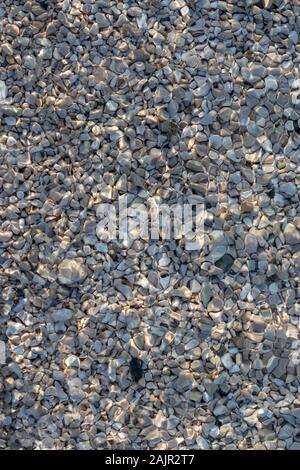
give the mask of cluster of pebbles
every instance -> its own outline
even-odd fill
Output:
[[[0,8],[0,449],[300,449],[300,300],[299,284],[300,262],[300,1],[292,0],[2,0]],[[97,234],[97,208],[102,202],[114,204],[126,194],[132,204],[153,198],[165,204],[201,202],[206,206],[204,246],[199,250],[185,250],[182,240],[100,240]]]

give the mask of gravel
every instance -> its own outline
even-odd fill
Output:
[[[166,449],[282,449],[299,450],[300,304],[299,276],[300,272],[300,77],[300,3],[294,0],[127,0],[120,2],[113,0],[3,0],[0,11],[0,449]],[[182,239],[137,237],[133,205],[205,204],[203,244],[187,250]],[[131,208],[128,239],[122,239],[99,223],[102,204],[111,204],[116,212],[127,196]]]

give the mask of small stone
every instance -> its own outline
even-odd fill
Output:
[[[256,317],[253,321],[253,331],[259,333],[264,331],[266,327],[266,323],[265,322],[262,318]]]
[[[136,358],[132,358],[130,362],[130,369],[131,375],[134,381],[137,382],[142,378],[143,374],[142,364],[141,360],[140,360]]]
[[[300,243],[300,233],[292,223],[289,223],[285,226],[284,231],[284,236],[287,244],[294,245]]]
[[[16,118],[12,116],[8,116],[10,117],[6,117],[5,120],[6,125],[10,126],[14,126],[16,123]]]
[[[293,443],[289,448],[289,450],[293,450],[300,451],[300,442],[293,442]]]
[[[128,300],[132,300],[133,299],[133,295],[132,288],[128,285],[119,280],[115,280],[117,281],[114,281],[114,285],[117,290]]]
[[[77,377],[67,381],[70,397],[71,399],[76,402],[80,402],[84,399],[86,395],[84,391],[82,389],[82,381],[78,378]]]
[[[258,420],[257,415],[255,412],[253,413],[252,414],[248,416],[244,416],[244,421],[250,426],[255,426]]]
[[[218,260],[217,260],[215,264],[216,266],[224,271],[224,273],[228,273],[231,269],[232,266],[234,262],[234,258],[229,254],[226,253],[225,255]]]
[[[0,231],[0,242],[4,243],[9,241],[12,237],[13,233],[10,231]]]
[[[106,109],[110,112],[115,112],[118,108],[118,104],[115,102],[111,100],[107,101],[106,105]]]
[[[263,4],[264,8],[270,8],[268,7],[272,6],[273,0],[263,0]]]
[[[221,357],[221,361],[225,368],[229,370],[234,366],[234,362],[233,362],[230,354],[228,352]]]
[[[219,149],[222,147],[223,143],[223,139],[222,137],[218,135],[214,135],[212,134],[209,138],[209,142],[212,147],[218,150]]]
[[[70,309],[64,308],[57,310],[52,314],[52,320],[55,322],[59,322],[64,323],[68,321],[73,317],[73,313]]]
[[[292,417],[293,416],[294,416],[298,422],[299,420],[300,422],[300,408],[295,408],[291,410]]]
[[[1,105],[0,103],[0,111],[3,115],[7,116],[11,116],[16,117],[18,114],[18,109],[14,106],[6,104]]]
[[[5,100],[7,96],[7,89],[6,85],[4,81],[0,80],[0,103],[3,103]]]
[[[34,70],[36,67],[36,59],[32,56],[28,55],[24,57],[24,65],[27,69]]]
[[[175,379],[174,385],[177,391],[182,392],[191,389],[193,382],[193,374],[192,374],[189,372],[181,372],[176,380]]]
[[[12,322],[14,321],[9,321],[8,324],[6,331],[6,335],[9,337],[16,336],[14,335],[19,335],[23,330],[24,332],[25,327],[22,323]]]
[[[219,405],[214,408],[213,413],[216,416],[220,416],[227,415],[228,413],[228,409],[223,405]]]
[[[252,234],[247,233],[245,237],[245,249],[248,254],[252,254],[257,252],[258,246],[258,242],[256,237]]]
[[[204,437],[200,436],[198,436],[196,440],[197,445],[200,450],[206,450],[210,449],[210,447],[209,443]]]
[[[204,307],[207,307],[208,303],[211,299],[213,295],[213,292],[209,283],[205,282],[203,282],[201,289],[201,297]]]
[[[300,264],[299,161],[300,137],[299,0],[153,0],[149,1],[77,0],[1,1],[0,14],[0,449],[75,450],[105,449],[192,450],[300,449],[299,346],[300,330],[299,273]],[[176,224],[175,204],[184,219]],[[121,203],[127,200],[127,226]],[[157,210],[156,234],[153,225],[154,206]],[[196,226],[204,228],[194,238]],[[186,220],[191,208],[192,220]]]
[[[214,297],[213,300],[210,301],[207,307],[208,312],[218,312],[222,310],[224,304],[222,300],[223,299],[217,298],[219,297]]]
[[[131,6],[133,7],[128,8],[127,12],[129,16],[136,17],[138,17],[142,15],[142,10],[141,8],[136,6]]]
[[[6,350],[5,343],[4,341],[0,341],[0,364],[5,364],[6,362]]]
[[[80,361],[78,357],[74,355],[70,355],[65,359],[65,363],[66,367],[71,368],[79,368],[80,366]]]
[[[280,378],[284,375],[286,374],[287,367],[289,360],[284,358],[280,358],[280,359],[277,366],[276,367],[272,372],[275,376],[275,377]]]
[[[269,90],[276,91],[278,88],[278,83],[276,78],[272,76],[270,76],[265,78],[265,84],[267,92]]]
[[[216,264],[216,263],[218,260],[223,258],[226,253],[227,248],[226,244],[224,244],[221,242],[217,242],[215,243],[214,243],[210,252],[209,255],[208,259],[209,259]]]
[[[14,52],[12,46],[8,43],[4,43],[1,48],[2,51],[4,55],[9,56],[13,56]]]
[[[297,44],[299,39],[299,35],[297,31],[292,31],[289,35],[289,39],[290,39],[292,43],[296,45]]]
[[[285,196],[289,197],[293,197],[296,193],[296,187],[294,183],[281,183],[280,186],[280,192],[284,194]]]

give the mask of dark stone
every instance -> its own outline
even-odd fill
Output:
[[[132,358],[130,362],[130,372],[132,377],[135,382],[138,382],[141,378],[143,376],[142,361],[136,358]]]
[[[270,199],[274,198],[275,194],[275,189],[273,186],[270,190],[269,189],[267,193],[269,197],[270,198],[272,198]]]
[[[49,5],[49,0],[38,0],[38,2],[42,8],[47,9]]]
[[[223,270],[225,274],[226,273],[229,272],[234,262],[234,258],[229,254],[225,254],[224,256],[217,261],[216,260],[215,266]]]

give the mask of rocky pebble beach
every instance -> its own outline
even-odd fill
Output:
[[[0,5],[0,449],[37,449],[147,449],[300,450],[300,40],[300,0],[1,0]],[[131,203],[146,203],[150,198],[164,204],[205,204],[204,243],[200,250],[186,250],[182,240],[146,239],[102,240],[98,228],[97,208],[103,203],[114,205],[125,195]]]

